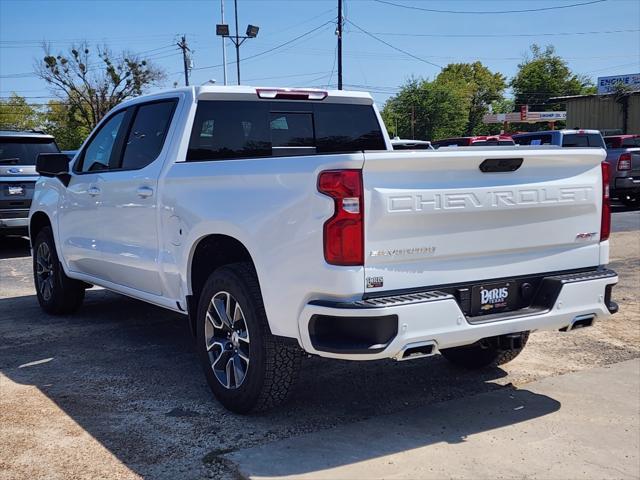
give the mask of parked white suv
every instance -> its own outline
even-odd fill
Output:
[[[410,359],[440,353],[456,364],[472,368],[501,364],[517,356],[531,331],[541,329],[570,330],[607,317],[617,309],[610,297],[618,276],[603,267],[609,259],[609,210],[603,149],[565,149],[544,147],[451,149],[444,151],[394,151],[370,95],[356,92],[203,86],[141,97],[118,106],[100,123],[71,162],[63,155],[41,155],[38,162],[39,179],[30,213],[35,283],[41,308],[54,315],[78,309],[90,283],[187,315],[207,379],[218,400],[236,413],[267,408],[284,400],[293,383],[302,353],[349,360]]]

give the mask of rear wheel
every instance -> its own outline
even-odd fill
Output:
[[[209,386],[218,400],[228,409],[237,413],[266,410],[285,401],[293,387],[296,379],[301,357],[299,349],[290,346],[272,335],[269,328],[256,275],[251,265],[247,263],[237,263],[220,268],[209,277],[200,296],[197,317],[197,349]]]
[[[442,350],[441,353],[447,360],[457,366],[469,369],[477,369],[500,366],[511,361],[517,357],[524,348],[529,336],[529,332],[522,332],[520,334],[488,338],[470,345],[461,346]]]
[[[44,227],[37,235],[33,245],[33,267],[34,281],[38,300],[41,307],[47,313],[56,315],[72,313],[80,307],[84,299],[85,291],[85,286],[82,282],[69,278],[64,272],[56,252],[52,231],[49,227]]]

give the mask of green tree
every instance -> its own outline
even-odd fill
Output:
[[[15,130],[28,130],[40,126],[40,116],[38,110],[28,103],[24,97],[18,95],[14,92],[6,99],[0,99],[0,130],[4,129]]]
[[[491,104],[502,99],[506,85],[506,78],[500,73],[491,72],[485,65],[478,61],[473,63],[448,64],[435,79],[436,83],[445,82],[449,84],[456,84],[462,82],[458,89],[466,88],[466,95],[468,96],[469,108],[463,114],[468,118],[464,133],[468,136],[478,133],[484,126],[482,122],[483,115],[487,113]]]
[[[125,52],[115,57],[107,47],[97,48],[97,60],[85,41],[78,47],[73,47],[65,54],[53,55],[49,46],[45,45],[43,59],[35,62],[35,73],[48,83],[54,95],[73,108],[74,114],[84,127],[89,130],[93,129],[109,110],[124,100],[142,94],[149,86],[157,84],[165,78],[165,74],[162,70],[136,55]]]
[[[548,104],[548,100],[553,97],[593,93],[594,89],[589,78],[573,73],[568,66],[566,61],[556,54],[555,48],[550,44],[543,49],[534,43],[530,48],[532,54],[526,56],[523,62],[518,65],[518,72],[510,83],[513,90],[516,105],[529,105],[530,111],[540,111],[552,109],[560,110],[564,107],[560,104],[552,105]]]
[[[400,137],[433,140],[445,137],[462,135],[469,119],[462,113],[468,111],[470,106],[468,91],[463,81],[450,81],[446,79],[434,81],[412,78],[401,88],[399,93],[387,101],[382,111],[383,118],[391,135]]]
[[[73,150],[78,149],[90,132],[89,128],[83,124],[75,106],[67,104],[57,100],[50,100],[47,106],[47,110],[42,114],[43,120],[43,126],[46,132],[54,136],[59,147],[63,150]]]

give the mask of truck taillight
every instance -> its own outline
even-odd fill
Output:
[[[334,199],[335,210],[333,216],[324,223],[324,256],[327,263],[335,265],[356,266],[364,264],[364,236],[362,170],[346,170],[334,170],[321,172],[318,179],[318,191]]]
[[[620,155],[617,164],[617,169],[618,171],[622,171],[631,170],[631,154],[627,152]]]
[[[611,212],[609,192],[610,172],[610,165],[605,162],[601,162],[602,176],[602,211],[600,235],[600,241],[604,241],[609,238],[611,225]]]

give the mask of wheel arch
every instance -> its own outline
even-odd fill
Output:
[[[41,211],[37,211],[32,214],[29,223],[29,236],[31,247],[33,248],[35,240],[38,234],[44,227],[48,227],[52,228],[52,223],[49,217],[45,212]]]
[[[221,234],[210,234],[199,238],[192,247],[188,265],[187,277],[189,294],[187,298],[187,303],[191,332],[195,334],[195,318],[200,294],[207,279],[215,270],[223,266],[235,263],[244,262],[250,263],[255,273],[255,264],[249,251],[243,243],[232,236]]]

